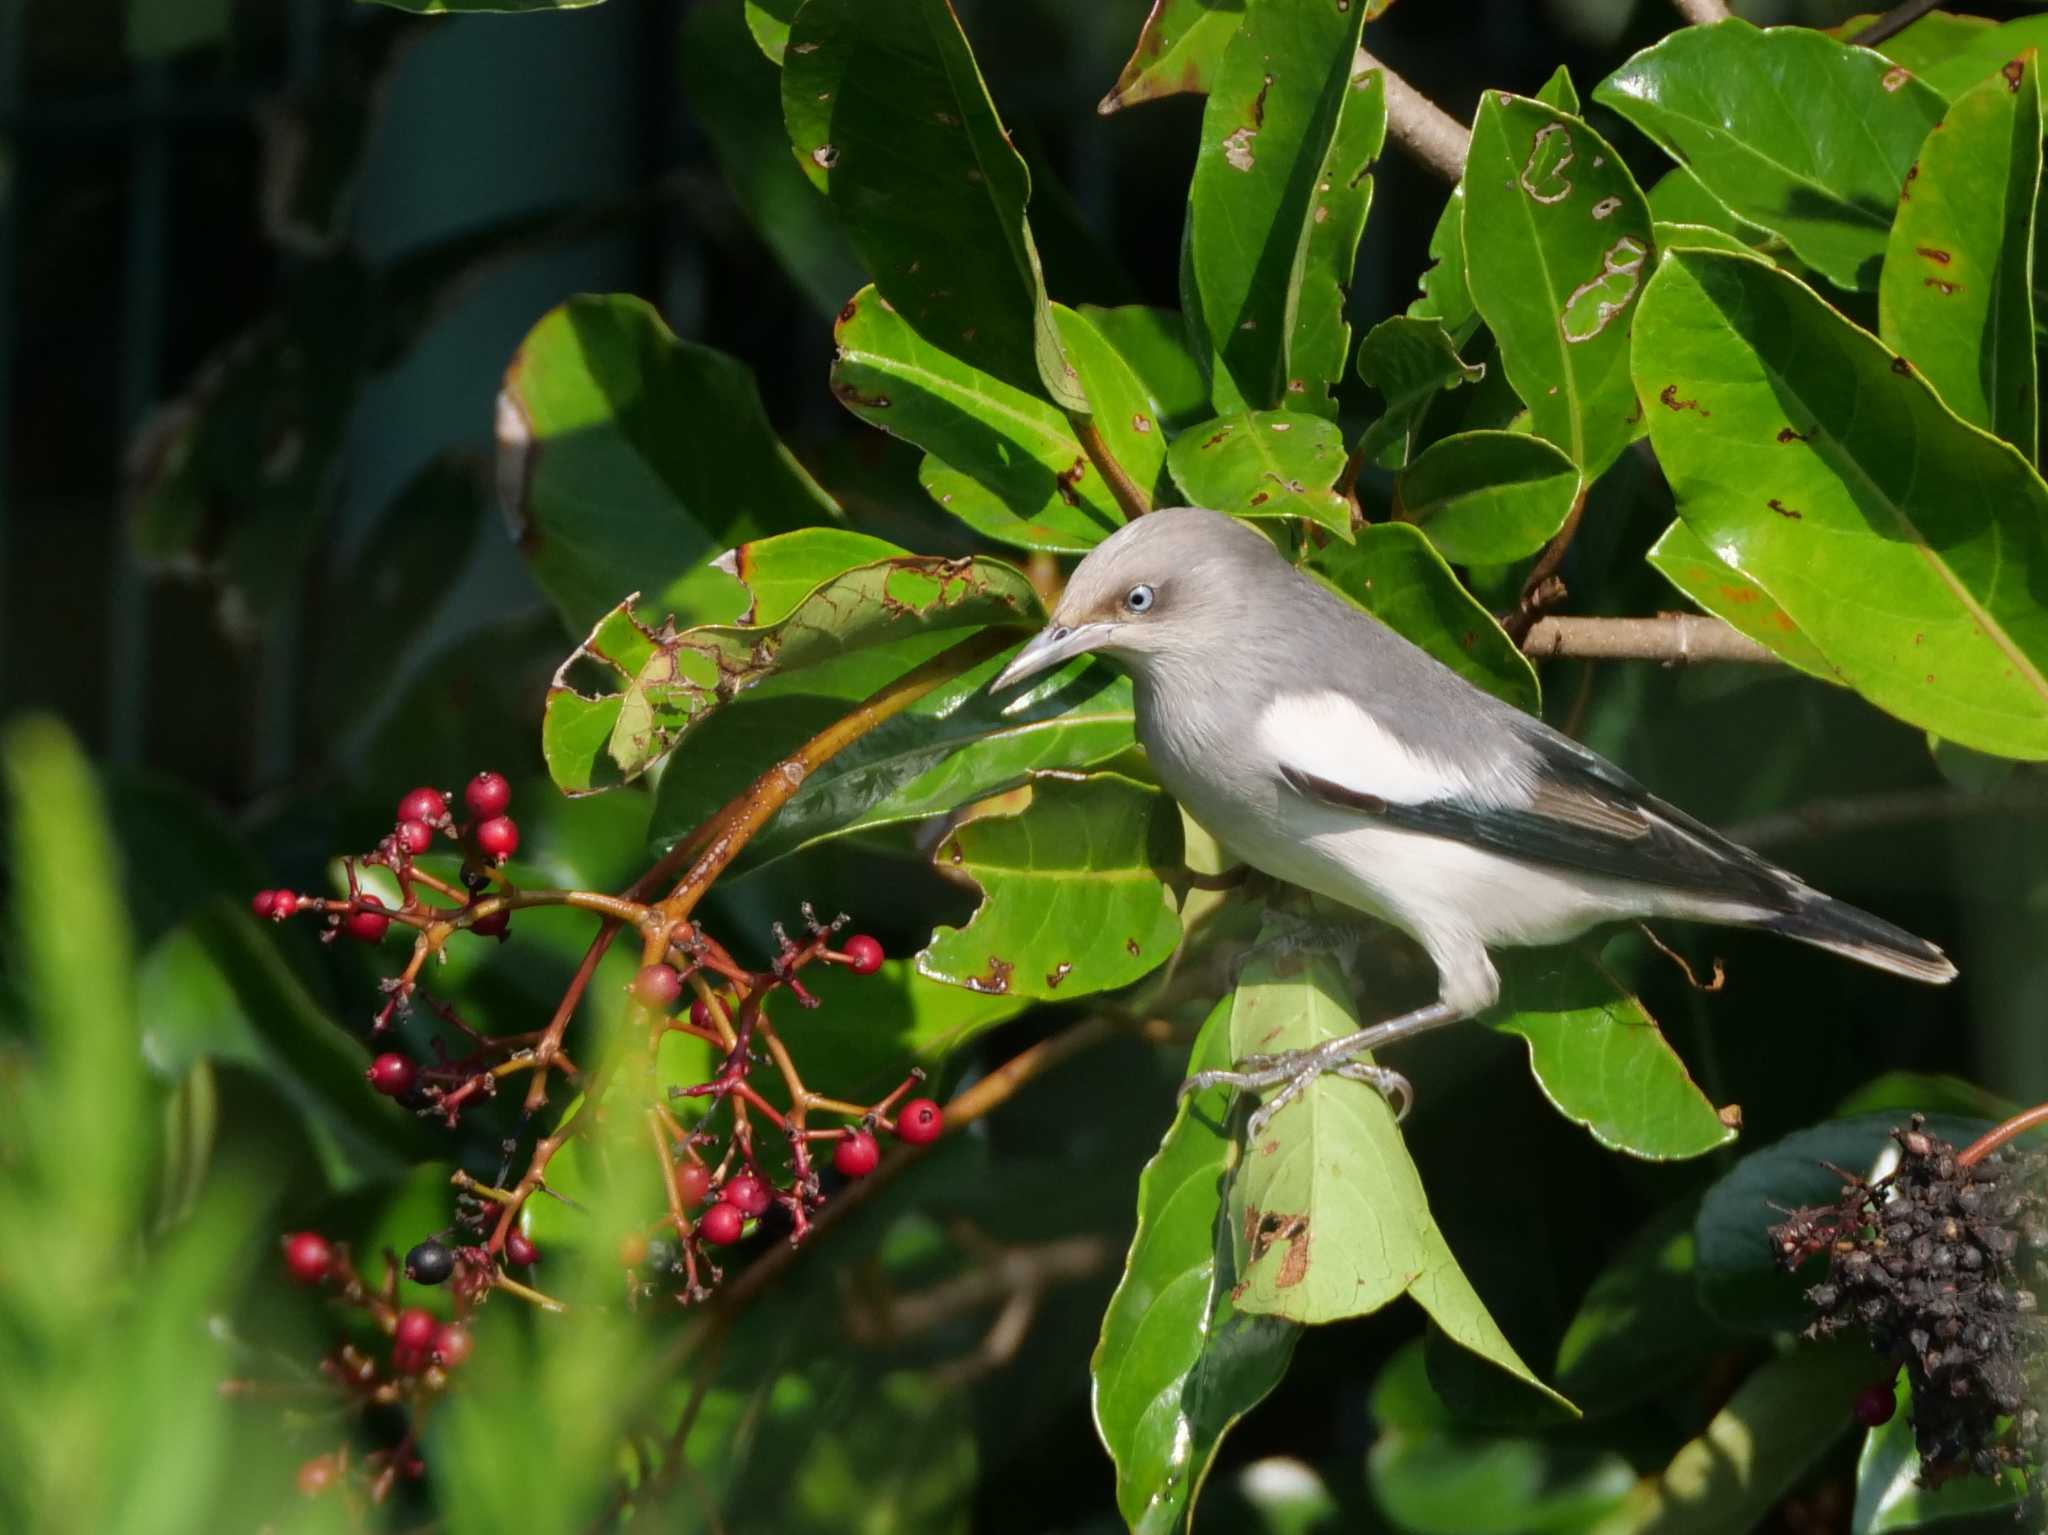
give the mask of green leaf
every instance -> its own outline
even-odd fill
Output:
[[[1655,222],[1708,228],[1755,250],[1772,245],[1782,250],[1784,245],[1770,232],[1738,216],[1709,191],[1689,167],[1681,163],[1669,169],[1648,191],[1647,198]]]
[[[1348,117],[1384,118],[1383,99],[1354,65],[1365,8],[1249,0],[1243,21],[1227,47],[1204,113],[1201,141],[1190,191],[1182,306],[1209,353],[1214,401],[1224,411],[1275,409],[1318,386],[1302,370],[1312,360],[1341,374],[1344,359],[1319,338],[1297,362],[1304,339],[1296,329],[1315,236],[1314,212],[1327,179],[1350,177],[1357,151],[1378,138],[1371,121],[1346,127]],[[1333,255],[1326,252],[1315,281],[1326,282]],[[1327,303],[1311,299],[1310,313],[1327,313]],[[1352,215],[1336,210],[1330,220],[1342,224]]]
[[[1638,387],[1651,408],[1651,436],[1688,527],[1778,603],[1848,683],[1881,708],[1967,746],[2011,757],[2048,757],[2048,612],[2031,595],[2047,566],[2048,489],[2013,448],[1958,421],[1914,372],[1799,282],[1755,260],[1705,251],[1674,252],[1652,277],[1636,339]]]
[[[629,295],[575,297],[546,315],[525,338],[506,373],[498,404],[498,474],[501,497],[527,565],[572,630],[586,630],[628,590],[646,593],[650,607],[674,606],[673,589],[692,569],[729,544],[836,516],[837,508],[775,437],[749,368],[717,350],[677,340],[650,305]]]
[[[1996,25],[1984,17],[1957,15],[1938,10],[1916,20],[1897,33],[1873,45],[1879,53],[1926,79],[1929,72]],[[1868,12],[1849,17],[1826,31],[1846,43],[1879,18],[1879,13]]]
[[[830,197],[881,294],[928,343],[1021,391],[1037,391],[1061,409],[1088,411],[1089,400],[1064,353],[1026,216],[1031,181],[1024,160],[1011,146],[949,0],[808,0],[792,22],[783,76],[784,115],[799,162]]]
[[[1952,101],[2001,70],[2003,66],[2029,48],[2048,48],[2048,17],[2034,16],[2013,20],[1995,27],[1977,29],[1974,35],[1960,41],[1962,45],[1947,49],[1939,59],[1928,62],[1919,74],[1927,86]],[[1904,38],[1884,45],[1885,51]],[[1976,18],[1952,18],[1959,22]]]
[[[1580,1532],[1618,1505],[1637,1479],[1629,1461],[1612,1449],[1528,1436],[1394,1430],[1381,1433],[1367,1457],[1368,1478],[1377,1507],[1399,1528],[1417,1535],[1522,1535],[1538,1531]]]
[[[1028,580],[1010,566],[984,558],[958,560],[905,556],[855,566],[823,582],[779,620],[765,624],[706,625],[678,631],[672,620],[642,621],[631,598],[607,613],[556,674],[548,693],[542,728],[543,752],[556,785],[569,795],[596,792],[634,779],[673,749],[683,734],[722,703],[769,676],[815,666],[870,647],[934,632],[1035,622],[1042,611]],[[570,678],[586,666],[606,691],[580,693]]]
[[[2032,255],[2037,194],[2042,168],[2042,130],[2037,69],[2023,57],[1957,99],[1921,151],[1891,230],[1879,288],[1879,333],[1885,344],[1910,361],[1956,415],[2003,438],[2031,456],[2037,444],[2037,402]]]
[[[2019,1111],[2011,1100],[1958,1076],[1894,1070],[1871,1079],[1842,1100],[1833,1111],[1836,1117],[1884,1112],[1905,1113],[1916,1112],[1939,1113],[2000,1123]]]
[[[1471,682],[1531,713],[1538,712],[1540,695],[1534,669],[1493,618],[1459,582],[1419,528],[1400,522],[1362,527],[1354,544],[1329,543],[1311,554],[1304,571],[1400,633]]]
[[[1673,223],[1659,220],[1653,223],[1653,236],[1660,258],[1671,249],[1694,248],[1749,254],[1755,248],[1737,236],[1717,227],[1701,224]]]
[[[916,962],[921,975],[986,994],[1065,999],[1126,985],[1168,960],[1180,936],[1179,919],[1166,898],[1164,878],[1181,867],[1179,811],[1165,795],[1119,775],[1103,773],[1079,780],[1046,775],[1033,779],[1031,803],[1023,812],[973,818],[952,832],[933,854],[936,868],[973,883],[983,900],[965,927],[938,929]]]
[[[1696,1292],[1694,1227],[1696,1199],[1666,1209],[1629,1239],[1586,1291],[1560,1342],[1554,1372],[1559,1386],[1591,1416],[1631,1407],[1697,1372],[1710,1355],[1729,1349],[1733,1338],[1703,1310]]]
[[[576,10],[601,4],[604,0],[356,0],[360,4],[377,4],[417,14],[519,13]]]
[[[1997,1482],[1975,1475],[1954,1476],[1935,1488],[1920,1484],[1922,1467],[1913,1424],[1913,1402],[1906,1372],[1901,1368],[1894,1382],[1895,1412],[1890,1421],[1866,1434],[1857,1464],[1855,1497],[1851,1528],[1853,1535],[1889,1535],[1893,1532],[1915,1530],[1954,1518],[2016,1510],[2027,1498],[2027,1487],[2018,1471],[2009,1471]]]
[[[1432,234],[1428,250],[1431,264],[1420,277],[1420,296],[1410,303],[1405,313],[1411,318],[1440,320],[1456,347],[1461,348],[1478,326],[1479,318],[1468,284],[1463,233],[1466,186],[1462,180],[1452,189]]]
[[[756,45],[766,58],[779,68],[783,64],[791,23],[802,0],[743,0],[741,11],[742,18]]]
[[[847,302],[834,332],[838,350],[831,373],[832,390],[842,403],[862,420],[924,448],[930,455],[919,476],[941,506],[989,537],[1025,547],[1082,553],[1122,525],[1122,514],[1101,478],[1094,472],[1067,416],[1036,396],[977,369],[922,337],[871,287]],[[1098,424],[1111,444],[1125,446],[1138,434],[1131,422],[1105,418]],[[1119,397],[1143,396],[1143,386],[1125,369],[1111,387]],[[1106,346],[1087,355],[1106,370],[1115,366]]]
[[[1504,996],[1487,1020],[1493,1027],[1525,1039],[1536,1080],[1559,1111],[1588,1129],[1599,1144],[1649,1161],[1678,1160],[1698,1156],[1735,1139],[1735,1131],[1723,1123],[1639,1000],[1596,963],[1570,950],[1512,951],[1499,956]]]
[[[1263,411],[1227,415],[1188,429],[1174,440],[1168,452],[1169,469],[1189,503],[1249,518],[1301,517],[1331,530],[1347,541],[1351,538],[1351,505],[1334,489],[1347,461],[1342,434],[1336,424],[1297,412]]]
[[[1133,51],[1109,93],[1098,103],[1097,112],[1107,116],[1121,109],[1182,92],[1208,92],[1228,46],[1243,20],[1244,0],[1154,0]]]
[[[1733,19],[1712,25],[1680,28],[1630,60],[1595,89],[1595,100],[1621,114],[1692,171],[1716,198],[1735,213],[1783,237],[1796,255],[1839,287],[1875,288],[1899,194],[1915,155],[1943,109],[1940,95],[1875,52],[1842,44],[1807,28],[1759,29]]]
[[[233,25],[232,0],[127,0],[125,23],[125,50],[130,60],[145,61],[164,60],[191,49],[219,44],[231,38]]]
[[[1371,170],[1384,144],[1387,120],[1383,70],[1355,72],[1316,183],[1291,330],[1284,407],[1335,419],[1339,411],[1333,388],[1345,374],[1351,349],[1346,306],[1357,262],[1357,252],[1374,194]]]
[[[1227,1430],[1278,1385],[1291,1359],[1301,1328],[1281,1318],[1244,1314],[1235,1308],[1232,1244],[1224,1222],[1223,1188],[1235,1161],[1236,1143],[1220,1129],[1230,1113],[1229,1089],[1217,1088],[1182,1100],[1162,1143],[1139,1178],[1137,1226],[1121,1279],[1110,1300],[1091,1362],[1093,1416],[1098,1433],[1117,1468],[1117,1505],[1133,1532],[1160,1535],[1184,1525]],[[1229,1065],[1229,997],[1212,1009],[1192,1048],[1189,1072]]]
[[[1445,559],[1458,564],[1504,564],[1538,552],[1563,525],[1581,486],[1574,462],[1543,439],[1518,433],[1482,431],[1452,435],[1435,442],[1403,470],[1396,483],[1396,516],[1422,528]]]
[[[1135,305],[1108,308],[1083,304],[1078,311],[1121,356],[1137,376],[1152,400],[1156,419],[1173,435],[1209,415],[1208,385],[1198,361],[1188,349],[1186,325],[1179,311]]]
[[[1411,460],[1424,414],[1442,392],[1485,377],[1484,364],[1468,364],[1460,357],[1457,342],[1443,321],[1409,314],[1384,320],[1369,331],[1358,349],[1357,370],[1361,380],[1379,391],[1385,404],[1381,414],[1366,430],[1357,449],[1366,462],[1394,469]]]
[[[1841,677],[1772,597],[1735,567],[1721,560],[1696,532],[1682,520],[1673,522],[1646,554],[1647,561],[1674,586],[1706,611],[1768,648],[1788,663],[1821,680],[1840,684]]]
[[[1530,412],[1531,429],[1564,449],[1590,480],[1597,477],[1637,432],[1641,414],[1627,369],[1634,301],[1651,262],[1652,234],[1649,207],[1620,156],[1581,120],[1536,101],[1490,91],[1481,98],[1468,159],[1463,238],[1471,296],[1499,344],[1507,377]]]

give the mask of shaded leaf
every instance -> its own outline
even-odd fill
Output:
[[[1647,561],[1679,590],[1705,610],[1766,647],[1788,663],[1821,680],[1840,684],[1841,677],[1784,611],[1761,587],[1723,560],[1683,521],[1674,521],[1646,554]]]
[[[750,368],[715,349],[677,340],[650,305],[629,295],[575,297],[546,315],[525,338],[506,372],[497,410],[499,493],[531,572],[573,630],[585,630],[628,591],[644,592],[652,609],[675,605],[674,585],[720,549],[764,533],[787,530],[834,515],[838,509],[777,438],[766,417]]]
[[[1733,19],[1712,25],[1681,28],[1631,59],[1595,89],[1595,100],[1623,115],[1695,174],[1714,196],[1735,213],[1783,237],[1800,259],[1844,288],[1874,288],[1901,187],[1924,138],[1942,112],[1942,98],[1912,75],[1870,50],[1849,47],[1810,29],[1791,27],[1763,30]]]
[[[1885,344],[1912,363],[1956,415],[2007,440],[2031,456],[2037,444],[2037,399],[2032,260],[2036,202],[2042,167],[2042,130],[2037,67],[2023,57],[1959,97],[1923,147],[1892,226],[1879,287],[1879,333]]]
[[[1351,536],[1351,505],[1334,488],[1344,469],[1346,457],[1342,434],[1336,424],[1295,412],[1267,411],[1227,415],[1181,432],[1169,448],[1168,463],[1174,479],[1191,504],[1250,518],[1302,517],[1329,529],[1348,541]]]
[[[1030,193],[1030,173],[1007,137],[949,0],[808,0],[791,23],[783,77],[784,115],[800,165],[830,197],[883,298],[928,342],[1019,390],[1038,392],[1062,409],[1087,410],[1090,404],[1063,351],[1025,212]]]
[[[916,962],[921,975],[986,994],[1065,999],[1125,985],[1167,961],[1180,937],[1179,919],[1166,898],[1164,878],[1181,867],[1179,811],[1167,796],[1127,778],[1105,773],[1078,780],[1051,775],[1034,778],[1030,805],[1021,812],[973,818],[952,832],[934,853],[934,865],[979,887],[983,901],[965,927],[938,929]]]
[[[1651,401],[1651,436],[1688,527],[1776,601],[1853,688],[1894,714],[1976,749],[2033,759],[2048,756],[2048,612],[2030,594],[2047,564],[2048,488],[2012,448],[1956,420],[1914,371],[1794,279],[1746,257],[1683,250],[1664,261],[1652,279],[1637,337],[1638,388]]]
[[[1181,92],[1208,92],[1227,48],[1242,22],[1246,0],[1154,0],[1133,51],[1108,94],[1098,104],[1097,111],[1105,116],[1127,107]]]
[[[1921,79],[1935,91],[1952,101],[1994,74],[2028,48],[2048,48],[2048,17],[2031,15],[1996,26],[1978,29],[1972,37],[1960,38],[1960,31],[1952,34],[1961,40],[1961,46],[1947,48],[1939,59],[1929,61],[1921,71]],[[1906,34],[1884,46],[1886,53]],[[1976,18],[1957,18],[1946,18],[1959,22]]]
[[[1411,318],[1440,320],[1455,346],[1461,349],[1480,322],[1468,285],[1463,236],[1465,189],[1462,179],[1451,191],[1432,234],[1428,252],[1431,263],[1420,276],[1420,296],[1412,301],[1405,312]]]
[[[763,55],[779,68],[784,62],[790,25],[802,0],[743,0],[741,11],[745,26]]]
[[[600,4],[604,0],[356,0],[360,4],[376,4],[418,14],[514,13],[577,10]]]
[[[1908,1113],[1918,1111],[2001,1122],[2019,1111],[2011,1100],[1958,1076],[1895,1070],[1875,1077],[1847,1096],[1834,1110],[1836,1118],[1880,1112]]]
[[[1285,407],[1334,419],[1339,412],[1334,387],[1345,374],[1351,350],[1346,306],[1373,193],[1372,169],[1384,142],[1387,119],[1383,70],[1354,71],[1334,134],[1316,180],[1289,343]]]
[[[1230,1298],[1236,1280],[1230,1236],[1224,1224],[1223,1186],[1236,1159],[1236,1145],[1220,1128],[1230,1113],[1228,1088],[1182,1099],[1173,1122],[1139,1179],[1136,1232],[1091,1361],[1093,1416],[1098,1433],[1117,1467],[1117,1505],[1133,1531],[1161,1535],[1185,1524],[1224,1434],[1281,1381],[1301,1330],[1283,1318],[1241,1314]],[[1189,1061],[1190,1073],[1230,1064],[1230,997],[1215,1006],[1197,1037]]]
[[[2016,1510],[2028,1494],[2019,1472],[2009,1469],[1998,1483],[1976,1475],[1957,1475],[1932,1488],[1920,1484],[1922,1465],[1915,1438],[1912,1396],[1906,1373],[1902,1368],[1894,1381],[1895,1411],[1890,1421],[1866,1433],[1858,1461],[1851,1529],[1854,1535],[1889,1535],[1896,1531],[1916,1530],[1954,1518]]]
[[[1366,1459],[1370,1486],[1379,1509],[1401,1529],[1419,1535],[1526,1535],[1530,1532],[1583,1531],[1619,1503],[1637,1479],[1632,1465],[1615,1450],[1530,1436],[1497,1435],[1463,1431],[1414,1433],[1395,1429],[1381,1433]]]
[[[1938,10],[1916,20],[1898,32],[1872,46],[1884,56],[1926,78],[1928,72],[1997,24],[1986,18],[1953,14]],[[1878,18],[1879,13],[1864,12],[1824,30],[1845,43],[1859,34]]]
[[[1188,349],[1186,325],[1178,311],[1135,305],[1108,308],[1083,304],[1078,311],[1121,356],[1148,392],[1158,419],[1172,435],[1209,415],[1208,385],[1199,362]]]
[[[1655,222],[1707,227],[1756,250],[1774,246],[1782,252],[1784,244],[1773,233],[1738,216],[1710,192],[1686,164],[1673,165],[1648,191],[1647,198]]]
[[[1365,461],[1387,468],[1399,467],[1414,456],[1415,442],[1424,414],[1441,393],[1465,383],[1476,383],[1485,376],[1485,365],[1467,363],[1460,357],[1456,340],[1443,321],[1409,314],[1383,320],[1367,333],[1358,351],[1357,370],[1361,380],[1379,391],[1384,403],[1381,415],[1367,427],[1357,450]]]
[[[1536,553],[1562,526],[1580,489],[1580,476],[1571,459],[1541,438],[1506,432],[1470,432],[1439,439],[1408,465],[1396,482],[1396,516],[1422,528],[1445,559],[1460,564],[1502,564]]]
[[[1499,344],[1506,375],[1529,411],[1532,431],[1562,447],[1590,480],[1598,476],[1637,432],[1641,414],[1628,371],[1628,343],[1637,295],[1650,266],[1652,234],[1648,205],[1620,157],[1581,120],[1540,102],[1488,91],[1475,118],[1467,179],[1463,238],[1471,296]]]

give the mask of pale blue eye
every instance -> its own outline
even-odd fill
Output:
[[[1155,598],[1154,590],[1148,585],[1140,584],[1132,588],[1126,595],[1125,604],[1129,611],[1141,614],[1149,610],[1153,605]]]

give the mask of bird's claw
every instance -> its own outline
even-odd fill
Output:
[[[1403,1120],[1414,1104],[1413,1087],[1401,1073],[1390,1068],[1328,1052],[1327,1046],[1273,1055],[1248,1056],[1232,1068],[1201,1071],[1185,1079],[1179,1090],[1182,1097],[1218,1086],[1249,1092],[1278,1088],[1252,1115],[1247,1127],[1248,1138],[1256,1139],[1279,1111],[1292,1102],[1326,1071],[1372,1087],[1394,1106],[1396,1122]]]

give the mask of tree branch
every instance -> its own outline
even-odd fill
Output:
[[[2048,816],[2048,786],[2038,778],[2026,778],[2001,790],[1987,793],[1970,793],[1945,787],[1918,788],[1817,801],[1788,811],[1759,816],[1725,829],[1727,835],[1744,845],[1757,848],[1978,816]]]
[[[1894,36],[1924,16],[1939,8],[1944,0],[1905,0],[1884,13],[1848,40],[1851,46],[1873,47]]]
[[[1082,412],[1068,412],[1070,423],[1088,458],[1094,464],[1127,520],[1132,519],[1152,511],[1150,497],[1115,457],[1092,416]]]
[[[1455,183],[1462,178],[1470,141],[1469,131],[1387,65],[1362,48],[1357,53],[1357,68],[1380,70],[1384,77],[1389,137],[1413,159],[1448,182]]]
[[[1524,653],[1537,658],[1564,657],[1593,660],[1649,660],[1672,666],[1700,662],[1776,663],[1779,659],[1769,650],[1715,618],[1687,613],[1641,618],[1543,617],[1534,622],[1522,642]]]
[[[1708,25],[1731,18],[1732,13],[1725,0],[1673,0],[1673,6],[1689,24]]]

